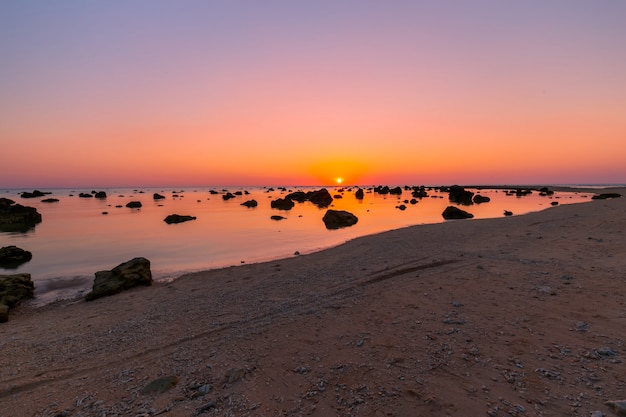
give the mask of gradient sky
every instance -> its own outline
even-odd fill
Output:
[[[341,176],[347,184],[517,184],[626,183],[626,0],[450,1],[369,1],[365,0],[295,1],[163,1],[159,0],[55,1],[3,0],[0,6],[0,188],[222,185],[328,185]]]

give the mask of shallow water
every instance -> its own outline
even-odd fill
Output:
[[[107,199],[81,198],[78,193],[91,193],[92,190],[41,190],[52,194],[39,198],[24,199],[16,190],[0,192],[0,197],[10,198],[20,204],[37,208],[42,215],[42,222],[25,234],[0,232],[0,247],[14,245],[33,253],[33,260],[15,269],[0,269],[0,274],[30,273],[36,287],[37,305],[73,296],[90,288],[96,271],[107,270],[135,257],[144,257],[150,260],[153,277],[157,280],[169,280],[188,272],[294,256],[296,251],[303,254],[334,246],[357,237],[413,225],[443,222],[442,211],[449,205],[448,194],[433,190],[416,204],[406,203],[406,211],[398,210],[398,205],[412,198],[409,190],[400,196],[378,194],[366,189],[364,200],[357,200],[354,195],[356,188],[328,189],[335,197],[331,209],[352,211],[360,220],[353,227],[328,231],[321,220],[327,208],[321,209],[309,202],[299,203],[290,211],[271,209],[270,202],[293,191],[317,189],[304,187],[286,189],[240,188],[229,187],[228,192],[242,191],[242,195],[226,201],[222,198],[224,190],[215,188],[220,194],[210,194],[209,189],[101,189],[107,193]],[[523,197],[508,196],[503,190],[469,190],[491,197],[490,203],[461,207],[478,218],[502,217],[505,209],[517,215],[549,208],[553,202],[567,204],[589,201],[591,195],[580,193],[556,193],[552,196],[540,196],[537,192]],[[197,216],[197,220],[168,225],[163,220],[170,214]],[[252,198],[258,201],[257,208],[248,208],[240,204]],[[141,209],[131,209],[124,206],[131,201],[141,201]],[[152,199],[155,192],[166,196],[162,201]],[[270,219],[271,215],[281,215],[287,218],[279,221]],[[40,200],[52,197],[60,202],[44,203]]]

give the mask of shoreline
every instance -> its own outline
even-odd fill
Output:
[[[560,206],[519,216],[413,226],[358,238],[332,248],[300,256],[182,275],[170,283],[138,288],[90,302],[61,303],[35,308],[18,307],[0,328],[0,398],[7,413],[17,416],[87,415],[234,415],[251,416],[288,415],[498,415],[587,416],[598,410],[609,415],[605,401],[620,400],[626,389],[626,343],[624,336],[623,274],[626,266],[626,198]],[[146,386],[162,377],[170,377],[168,386],[152,393]]]

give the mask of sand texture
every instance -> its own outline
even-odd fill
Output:
[[[568,416],[613,415],[606,402],[626,398],[626,296],[626,197],[551,208],[539,213],[488,220],[464,220],[408,228],[358,239],[331,250],[281,260],[186,275],[171,283],[138,288],[92,302],[66,301],[39,308],[23,306],[11,312],[9,322],[0,325],[0,416]]]

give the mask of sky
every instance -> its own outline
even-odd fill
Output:
[[[92,1],[4,0],[0,4],[0,188],[252,185],[395,185],[504,184],[626,184],[626,0],[533,0],[517,1],[489,0],[378,1],[360,0],[277,1],[207,0],[202,1],[122,0]]]

